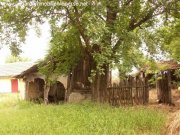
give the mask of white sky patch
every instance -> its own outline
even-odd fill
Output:
[[[112,71],[112,83],[119,83],[120,79],[119,76],[119,72],[118,68],[114,68]],[[133,67],[131,72],[128,74],[133,75],[137,73],[138,73],[139,70],[137,68]]]
[[[10,55],[10,52],[8,48],[7,47],[3,47],[0,51],[0,64],[6,63],[5,62],[6,57]]]
[[[50,36],[50,27],[48,23],[49,22],[45,22],[44,24],[40,26],[41,32],[41,33],[40,37],[38,37],[34,29],[32,28],[29,29],[26,39],[25,43],[24,44],[23,43],[21,48],[23,52],[20,56],[24,57],[28,57],[29,58],[33,61],[36,61],[40,59],[43,59],[47,52],[49,46]],[[5,62],[6,58],[10,55],[11,55],[10,51],[8,47],[4,45],[2,49],[0,49],[0,64],[6,63]]]

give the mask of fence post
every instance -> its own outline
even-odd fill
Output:
[[[165,72],[161,72],[161,78],[157,80],[157,84],[158,96],[159,103],[172,104],[171,93],[171,76],[170,71],[163,71]]]
[[[145,94],[144,99],[145,97],[144,104],[148,104],[149,100],[149,92],[147,79],[145,75],[144,73],[144,86]]]

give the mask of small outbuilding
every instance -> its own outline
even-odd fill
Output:
[[[45,76],[38,72],[38,68],[37,64],[34,64],[33,66],[28,69],[24,71],[20,74],[14,77],[18,78],[22,78],[25,84],[25,99],[30,100],[34,100],[38,101],[40,100],[44,100],[45,90]],[[56,102],[54,103],[60,102],[65,100],[65,98],[67,87],[67,76],[59,76],[56,81],[55,81],[51,84],[50,89],[48,93],[48,98],[49,102]]]

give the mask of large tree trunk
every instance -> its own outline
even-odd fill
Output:
[[[109,67],[108,65],[104,65],[102,68],[104,69],[104,74],[100,74],[97,70],[96,68],[96,64],[94,60],[90,54],[79,61],[78,65],[72,70],[70,79],[69,80],[69,87],[67,93],[67,99],[72,91],[73,93],[73,90],[78,90],[91,91],[92,95],[92,100],[94,101],[101,102],[105,102],[107,99],[107,88],[108,84],[110,84],[111,77],[110,74]],[[90,76],[91,78],[91,72],[92,70],[96,71],[96,73],[92,80],[92,83],[89,79]],[[82,84],[82,86],[80,85],[78,84]]]
[[[104,64],[101,68],[103,69],[104,73],[102,74],[101,75],[95,67],[96,75],[93,82],[92,86],[93,96],[95,101],[102,102],[106,102],[108,101],[107,94],[108,96],[107,89],[108,85],[111,83],[111,79],[109,67],[109,63],[104,63]],[[111,40],[112,34],[114,30],[114,26],[117,15],[118,10],[119,2],[118,0],[113,0],[111,1],[107,1],[107,10],[106,25],[107,29],[108,27],[108,32],[105,33],[103,37],[102,44],[102,45],[107,47],[111,45]],[[99,45],[98,48],[98,49],[92,51],[94,51],[100,53],[104,51]],[[111,56],[108,58],[111,59]]]
[[[67,101],[69,96],[74,90],[79,90],[79,92],[81,91],[88,92],[86,93],[90,92],[91,88],[91,81],[90,83],[89,78],[91,74],[91,70],[93,69],[93,65],[94,65],[92,57],[87,54],[85,54],[85,56],[80,59],[78,63],[72,70],[69,76],[68,82],[67,95],[66,93],[67,97],[66,95]]]
[[[97,71],[93,81],[92,84],[92,88],[91,86],[92,92],[92,94],[94,101],[101,102],[101,103],[106,102],[108,101],[107,94],[107,89],[110,79],[109,73],[109,69],[108,65],[105,65],[103,66],[104,70],[104,74],[101,74]]]
[[[105,21],[107,29],[107,30],[102,37],[102,41],[98,44],[94,44],[90,42],[90,37],[87,36],[86,30],[81,23],[81,15],[78,10],[77,7],[74,7],[75,13],[75,18],[74,20],[68,10],[67,11],[70,17],[70,19],[75,26],[78,30],[80,35],[80,40],[82,52],[84,56],[82,58],[79,62],[77,66],[73,69],[72,73],[74,77],[70,79],[71,81],[70,80],[71,84],[69,85],[74,87],[70,87],[68,88],[72,88],[68,90],[69,94],[73,89],[80,88],[78,84],[82,84],[82,87],[86,88],[91,87],[93,100],[100,102],[103,102],[107,100],[106,96],[107,94],[107,87],[110,80],[108,79],[110,78],[109,73],[109,64],[111,64],[106,62],[108,61],[102,61],[104,65],[100,68],[104,69],[104,73],[100,75],[100,73],[96,67],[98,65],[92,55],[94,54],[92,53],[98,53],[104,55],[102,52],[107,50],[102,47],[102,46],[111,48],[112,43],[112,39],[111,39],[115,29],[114,28],[115,22],[116,22],[119,4],[119,0],[114,0],[110,1],[105,1],[106,7],[106,11],[107,13]],[[94,75],[92,81],[90,84],[89,78],[91,75],[91,70],[95,71],[95,77]],[[109,56],[104,56],[109,58],[107,59],[112,59],[113,54],[109,54]],[[84,41],[83,43],[81,40],[82,38]]]

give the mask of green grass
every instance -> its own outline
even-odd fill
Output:
[[[16,106],[19,100],[19,95],[17,94],[0,94],[0,109],[4,109],[4,108]]]
[[[141,107],[114,108],[107,105],[100,105],[91,103],[73,104],[47,105],[49,106],[36,104],[30,102],[20,101],[15,99],[13,100],[8,100],[8,103],[0,102],[0,134],[5,135],[142,135],[140,134],[149,135],[158,135],[163,127],[166,119],[166,114],[162,112],[158,112],[154,110]]]

